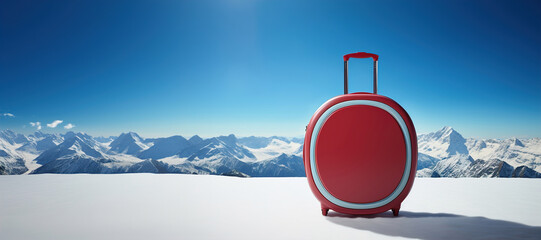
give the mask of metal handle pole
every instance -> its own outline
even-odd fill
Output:
[[[344,94],[348,94],[348,61],[344,61]]]
[[[344,94],[348,94],[348,62],[349,58],[369,58],[369,57],[373,58],[374,62],[373,67],[373,93],[377,95],[378,81],[378,60],[379,56],[375,54],[368,53],[362,52],[358,52],[360,53],[354,53],[345,55],[344,58]]]
[[[374,65],[373,72],[374,70],[373,83],[373,93],[376,94],[377,94],[378,80],[378,61],[376,61],[378,60],[374,61]]]

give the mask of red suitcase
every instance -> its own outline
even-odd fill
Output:
[[[377,94],[377,77],[378,55],[360,52],[344,55],[344,94],[330,99],[319,108],[312,117],[306,130],[303,152],[303,156],[306,174],[311,190],[321,203],[322,214],[326,216],[329,209],[339,212],[350,214],[373,214],[392,210],[397,217],[401,203],[409,193],[415,177],[417,161],[417,139],[414,126],[408,114],[398,103],[387,97]],[[354,93],[348,94],[348,58],[374,58],[374,93]]]

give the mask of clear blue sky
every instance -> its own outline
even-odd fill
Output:
[[[86,132],[93,135],[116,135],[122,132],[135,131],[146,137],[199,134],[205,137],[233,133],[241,136],[256,135],[303,136],[305,126],[316,109],[328,99],[342,93],[343,69],[342,55],[360,50],[380,54],[380,93],[397,100],[410,114],[419,133],[430,132],[445,126],[452,126],[467,137],[500,138],[513,136],[524,137],[541,137],[541,1],[244,1],[36,1],[1,1],[0,6],[0,115],[0,129],[11,129],[27,133],[36,130],[28,123],[40,121],[45,132],[65,132],[64,126],[69,123],[76,125],[72,130]],[[351,90],[358,91],[371,91],[371,62],[367,60],[351,60]],[[45,126],[55,120],[64,120],[55,129]]]

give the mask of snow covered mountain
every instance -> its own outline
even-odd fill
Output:
[[[292,141],[290,139],[283,137],[274,136],[270,137],[259,137],[252,136],[248,137],[238,138],[239,143],[247,147],[256,149],[261,148],[263,148],[269,145],[273,140],[277,140],[289,143]]]
[[[99,158],[103,158],[104,154],[101,152],[103,149],[100,144],[87,134],[81,133],[67,132],[64,137],[64,141],[60,144],[49,149],[40,154],[35,160],[38,163],[43,165],[57,159],[64,158],[68,158],[76,156],[78,157]]]
[[[176,155],[180,158],[184,158],[192,164],[201,168],[208,169],[213,174],[221,174],[235,170],[251,175],[252,167],[250,163],[255,160],[255,156],[247,149],[243,146],[238,144],[237,139],[233,134],[227,136],[223,136],[206,139],[183,150]]]
[[[0,136],[0,175],[16,174],[20,174],[24,173],[29,170],[25,165],[24,158],[16,151],[14,146],[3,137],[5,136]]]
[[[144,138],[133,132],[123,133],[117,137],[93,137],[84,133],[49,134],[41,132],[25,135],[6,130],[0,132],[0,174],[57,173],[173,173],[263,177],[292,176],[305,176],[302,158],[303,139],[279,137],[249,137],[237,138],[234,134],[204,139],[196,135],[188,139],[181,136],[174,136],[163,138]],[[417,177],[541,177],[541,140],[537,138],[531,139],[466,139],[459,133],[450,127],[444,127],[438,131],[418,136],[419,153]]]
[[[44,151],[51,148],[56,146],[61,143],[64,139],[60,135],[50,134],[44,134],[40,132],[36,132],[35,134],[28,137],[28,141],[24,142],[21,147],[17,148],[17,150],[34,154],[39,154]]]
[[[121,138],[126,141],[119,141],[114,146],[116,150],[111,150],[111,148],[102,144],[87,134],[81,133],[68,132],[64,136],[64,141],[60,144],[41,153],[34,161],[42,165],[30,173],[36,174],[41,173],[123,173],[128,171],[130,167],[143,161],[137,158],[124,153],[134,150],[128,139],[130,138],[130,133]],[[122,144],[127,142],[129,144]],[[108,152],[113,154],[106,154]],[[117,149],[120,153],[116,152]]]
[[[246,159],[246,161],[252,161],[256,157],[247,149],[243,146],[239,144],[237,139],[235,135],[232,134],[228,136],[223,136],[210,138],[202,141],[189,147],[178,153],[178,157],[188,157],[188,159],[193,161],[198,160],[210,158],[219,155],[223,157],[228,157],[240,159]]]
[[[12,145],[20,144],[28,142],[29,140],[26,136],[22,134],[16,133],[10,130],[2,130],[4,131],[0,131],[0,139],[2,139],[9,144]]]
[[[419,152],[418,155],[417,169],[432,168],[436,165],[437,162],[441,160]]]
[[[436,174],[442,177],[540,177],[539,170],[541,170],[541,141],[537,138],[520,140],[515,138],[504,140],[497,140],[491,139],[487,140],[469,139],[464,139],[461,134],[450,127],[444,127],[438,131],[426,134],[420,134],[418,137],[419,153],[418,163],[418,177],[428,177]]]
[[[96,141],[107,145],[109,144],[117,138],[116,136],[112,136],[106,137],[100,136],[98,137],[94,137],[94,141],[95,139]]]
[[[35,169],[41,166],[34,161],[34,160],[40,153],[55,146],[63,141],[63,137],[56,134],[46,134],[39,131],[36,132],[27,136],[9,130],[0,131],[0,174],[17,174],[26,173]]]
[[[134,133],[123,133],[107,146],[88,135],[81,133],[70,133],[65,134],[63,142],[41,153],[34,161],[42,166],[33,171],[34,174],[41,173],[134,173],[138,172],[161,173],[214,174],[220,174],[242,176],[303,176],[304,170],[301,157],[285,155],[259,161],[249,149],[238,143],[238,139],[233,135],[203,139],[196,135],[187,140],[181,136],[176,136],[147,140]]]
[[[117,138],[109,144],[109,151],[115,153],[121,153],[131,155],[137,155],[142,151],[150,148],[142,142],[144,141],[137,133],[131,132],[127,133],[123,133]]]
[[[289,155],[284,153],[275,158],[254,163],[255,166],[252,173],[252,176],[266,177],[279,176],[290,177],[301,176],[305,176],[304,166],[303,162],[302,157],[294,155]]]
[[[432,157],[441,159],[446,158],[453,155],[468,155],[468,150],[465,144],[466,140],[460,134],[450,127],[445,127],[440,130],[432,133],[424,134],[420,134],[418,137],[418,146],[419,152],[421,152]]]
[[[522,139],[513,138],[504,140],[492,139],[483,140],[475,139],[468,139],[466,143],[472,157],[476,159],[499,159],[509,164],[514,167],[525,166],[535,170],[541,173],[541,139],[537,138],[529,139]]]
[[[238,142],[247,147],[255,156],[258,161],[266,160],[278,157],[282,154],[294,155],[302,157],[302,141],[291,140],[286,138],[280,137],[271,137],[267,138],[263,137],[249,137],[245,138],[240,138]]]
[[[440,176],[445,177],[469,177],[469,173],[468,170],[472,163],[473,163],[473,159],[468,155],[457,154],[459,155],[453,155],[443,159],[437,162],[435,166],[431,169],[439,174]]]
[[[138,154],[138,157],[142,159],[159,159],[172,156],[178,153],[193,144],[187,140],[187,139],[181,136],[171,136],[171,137],[155,139],[153,146]]]

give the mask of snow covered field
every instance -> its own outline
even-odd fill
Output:
[[[220,176],[167,174],[63,175],[0,175],[0,239],[375,239],[398,238],[441,239],[541,239],[541,183],[540,179],[466,178],[430,178],[416,179],[411,193],[403,203],[400,217],[393,217],[390,212],[370,216],[356,217],[330,212],[328,218],[321,215],[318,202],[310,191],[305,178],[241,178]]]

